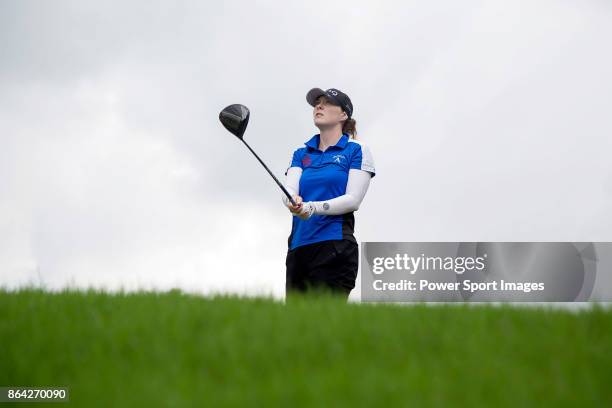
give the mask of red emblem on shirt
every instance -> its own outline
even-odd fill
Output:
[[[305,167],[306,167],[310,165],[312,161],[309,155],[307,153],[302,159],[302,166]]]

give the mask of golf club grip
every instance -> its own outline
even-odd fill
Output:
[[[286,189],[279,181],[255,152],[248,144],[244,139],[239,139],[242,140],[242,141],[258,160],[271,176],[279,187],[280,187],[292,204],[293,206],[297,206],[295,202],[288,191]]]

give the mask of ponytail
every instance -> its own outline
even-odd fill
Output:
[[[356,139],[357,132],[356,125],[356,120],[352,118],[348,118],[350,119],[345,120],[342,127],[342,131],[343,133],[347,133],[351,139]]]

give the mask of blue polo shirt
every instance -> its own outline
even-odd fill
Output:
[[[299,194],[305,201],[319,201],[328,200],[345,194],[349,169],[360,169],[370,172],[371,177],[375,177],[375,168],[373,159],[368,147],[361,142],[350,138],[348,134],[343,134],[336,145],[328,147],[324,152],[319,150],[320,134],[316,134],[306,142],[304,146],[295,150],[289,167],[301,167],[302,171],[299,184]],[[287,242],[290,250],[305,245],[321,241],[347,239],[356,242],[354,235],[354,216],[351,212],[340,215],[321,215],[313,214],[308,220],[303,220],[296,216],[292,216],[292,230]]]

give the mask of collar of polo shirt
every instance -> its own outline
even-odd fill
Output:
[[[316,134],[310,139],[306,142],[305,143],[306,146],[315,150],[319,150],[318,145],[319,147],[320,141],[320,134]],[[349,137],[345,132],[340,138],[336,144],[332,146],[328,146],[328,149],[334,147],[341,148],[339,149],[343,149],[345,148],[348,141]]]

